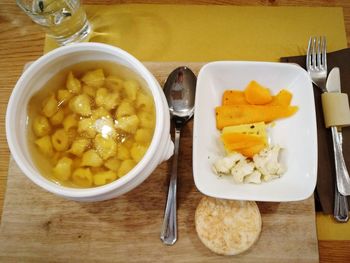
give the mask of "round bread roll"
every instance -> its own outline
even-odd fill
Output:
[[[211,198],[212,197],[203,197],[198,206],[195,213],[195,223],[197,234],[204,245],[217,254],[226,255],[235,255],[243,252],[250,248],[257,240],[261,231],[262,223],[261,216],[257,204],[253,201],[235,201]]]

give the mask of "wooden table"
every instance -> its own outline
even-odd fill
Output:
[[[15,1],[11,0],[2,0],[0,3],[0,32],[1,36],[0,47],[0,89],[1,93],[0,100],[0,199],[0,218],[1,218],[3,202],[6,188],[6,181],[8,169],[9,153],[5,133],[5,117],[7,102],[13,87],[19,76],[25,63],[35,60],[42,54],[44,41],[44,35],[38,26],[30,22],[27,16],[15,5]],[[84,4],[119,3],[142,3],[193,4],[246,5],[285,6],[334,6],[343,7],[348,46],[350,46],[350,1],[346,0],[331,1],[325,0],[316,0],[312,1],[302,0],[270,0],[266,1],[256,0],[249,1],[241,0],[178,0],[174,1],[166,0],[151,1],[143,0],[85,0]],[[320,262],[348,262],[350,259],[350,241],[319,241]]]

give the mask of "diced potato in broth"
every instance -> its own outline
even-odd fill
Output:
[[[98,187],[112,182],[125,175],[137,165],[146,153],[152,139],[155,127],[155,106],[151,94],[138,77],[127,68],[105,61],[94,61],[92,62],[84,62],[68,67],[57,74],[51,79],[31,98],[28,108],[28,125],[27,130],[29,147],[35,163],[42,175],[58,184],[71,187],[81,188]]]

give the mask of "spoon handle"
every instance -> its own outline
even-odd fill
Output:
[[[165,209],[163,222],[160,239],[162,240],[164,244],[168,245],[172,245],[176,242],[177,238],[177,207],[176,203],[177,185],[177,174],[178,160],[178,156],[180,137],[180,128],[176,127],[175,130],[175,143],[174,154],[172,163],[172,167],[168,193],[166,207]]]

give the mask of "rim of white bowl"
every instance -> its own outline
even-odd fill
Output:
[[[160,85],[150,71],[136,58],[127,52],[119,48],[110,45],[98,43],[79,43],[77,44],[60,47],[42,56],[34,62],[26,69],[17,82],[10,97],[6,114],[6,134],[10,150],[14,159],[26,176],[35,183],[48,191],[56,194],[74,198],[98,196],[108,193],[128,183],[137,176],[142,176],[141,173],[144,167],[150,162],[156,151],[162,138],[162,128],[165,115],[163,108]],[[29,166],[21,151],[16,139],[12,136],[11,129],[11,117],[16,111],[16,107],[12,107],[18,100],[22,87],[34,73],[38,73],[43,66],[49,61],[56,59],[60,56],[75,52],[87,51],[86,50],[96,51],[108,53],[112,55],[117,55],[135,67],[149,87],[153,97],[156,109],[156,123],[152,141],[146,153],[140,162],[126,175],[112,182],[102,186],[87,188],[72,188],[60,185],[53,182],[34,170],[28,167]]]

